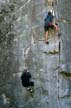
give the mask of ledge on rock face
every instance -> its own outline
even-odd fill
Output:
[[[70,93],[68,92],[71,90],[67,89],[63,89],[65,90],[60,90],[59,97],[60,98],[70,97]]]
[[[61,71],[60,70],[60,74],[61,74],[67,77],[71,77],[71,72]]]
[[[54,49],[54,50],[49,52],[49,54],[50,54],[54,55],[59,53],[59,51],[58,51]]]

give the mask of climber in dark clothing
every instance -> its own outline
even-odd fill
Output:
[[[30,89],[30,87],[34,87],[34,82],[29,80],[31,79],[31,75],[29,71],[26,70],[28,69],[25,69],[22,74],[21,76],[22,84],[22,85],[28,89],[29,91]]]
[[[53,24],[53,19],[54,17],[51,12],[48,12],[48,14],[44,20],[44,24],[45,34],[45,41],[48,45],[48,34],[49,28],[54,29],[55,29],[57,32],[58,28],[57,24]]]

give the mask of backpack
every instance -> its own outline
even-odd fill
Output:
[[[51,25],[53,20],[53,15],[49,16],[48,14],[47,17],[45,19],[45,25]]]

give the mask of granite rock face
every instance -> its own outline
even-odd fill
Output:
[[[45,44],[44,37],[44,19],[48,10],[50,9],[53,0],[4,0],[0,0],[0,107],[3,108],[54,108],[71,108],[71,71],[70,62],[71,64],[70,55],[70,51],[71,47],[70,38],[71,27],[70,22],[71,17],[70,13],[71,11],[70,4],[71,6],[71,1],[69,0],[60,0],[54,1],[55,3],[56,17],[58,18],[62,18],[66,19],[64,20],[59,21],[60,31],[62,34],[60,38],[61,45],[60,56],[60,65],[61,69],[60,70],[56,67],[59,67],[59,55],[58,53],[54,55],[48,53],[55,50],[58,51],[59,45],[59,39],[56,35],[54,31],[50,31],[49,38],[49,45]],[[35,87],[35,91],[32,98],[29,93],[22,85],[20,77],[25,67],[25,65],[27,66],[32,76],[32,80],[35,84],[34,89]],[[47,3],[44,1],[48,1]]]
[[[70,1],[65,0],[61,1],[62,0],[58,1],[57,5],[58,7],[58,15],[59,19],[62,18],[64,19],[60,21],[60,30],[62,34],[61,39],[61,47],[62,45],[61,52],[61,58],[60,63],[62,70],[60,74],[60,88],[59,92],[60,90],[59,96],[60,94],[60,100],[63,108],[70,108],[71,106],[71,99],[70,101],[71,97],[71,53],[70,55],[71,51],[71,41],[70,43],[71,37],[70,35],[71,31],[71,22],[70,24],[71,18],[71,14],[70,16],[71,11],[70,4],[71,6],[71,1],[69,0]]]

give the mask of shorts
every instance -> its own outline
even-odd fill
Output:
[[[53,24],[51,25],[44,25],[44,29],[46,33],[50,28],[53,29],[54,29],[54,25]]]

